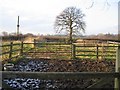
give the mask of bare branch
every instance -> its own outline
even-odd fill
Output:
[[[65,9],[61,14],[56,17],[55,25],[54,26],[57,32],[59,33],[63,30],[64,30],[69,33],[69,38],[71,43],[72,41],[72,34],[73,36],[76,32],[83,31],[84,33],[85,28],[84,30],[85,26],[86,26],[84,21],[83,20],[83,16],[84,18],[85,14],[83,14],[81,10],[74,7],[69,7]]]
[[[88,9],[92,8],[94,4],[94,0],[91,0],[91,5],[85,9]]]
[[[95,3],[95,2],[96,1],[92,0],[91,1],[90,7],[89,5],[86,9],[89,9],[93,7]],[[105,0],[104,3],[104,7],[108,6],[109,8],[111,6],[109,2],[107,1],[109,0]]]

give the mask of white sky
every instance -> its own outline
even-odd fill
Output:
[[[87,27],[86,26],[86,31],[85,35],[91,34],[106,33],[110,33],[117,34],[118,32],[118,1],[120,0],[106,0],[109,2],[110,6],[105,3],[105,0],[92,0],[95,2],[93,7],[89,9],[89,7],[92,3],[91,0],[0,0],[0,33],[4,31],[11,33],[17,32],[16,31],[17,17],[19,14],[20,18],[20,31],[21,33],[46,34],[55,34],[55,30],[53,28],[54,23],[56,16],[60,13],[67,7],[72,6],[76,6],[76,7],[81,9],[84,14],[86,15],[85,19]]]

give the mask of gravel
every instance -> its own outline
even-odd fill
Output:
[[[42,72],[89,72],[87,71],[92,72],[114,72],[115,68],[115,62],[113,61],[104,61],[86,60],[29,60],[27,61],[23,60],[16,64],[15,64],[12,70],[15,71],[25,71],[30,72],[28,71],[37,72],[35,71]],[[81,78],[78,80],[66,79],[68,80],[42,80],[35,78],[37,79],[25,78],[21,78],[17,77],[19,78],[10,78],[3,80],[6,84],[13,88],[13,90],[38,90],[42,89],[46,90],[53,89],[60,89],[58,90],[69,88],[80,88],[84,89],[91,85],[99,79],[89,79]],[[103,86],[103,88],[107,87],[108,88],[113,88],[113,82],[112,82],[108,84]]]
[[[61,89],[59,90],[63,89],[68,88],[70,89],[75,88],[85,88],[92,84],[94,81],[95,80],[87,79],[73,80],[68,79],[66,80],[41,80],[37,79],[23,78],[17,78],[13,79],[5,79],[4,82],[8,84],[8,85],[14,89],[19,90],[38,90],[42,89],[46,90],[51,89]]]
[[[87,60],[80,60],[82,61],[78,60],[29,60],[28,62],[24,61],[19,62],[18,64],[14,65],[13,70],[14,71],[31,71],[35,72],[33,71],[44,72],[113,72],[115,69],[115,62],[111,61],[103,61]]]

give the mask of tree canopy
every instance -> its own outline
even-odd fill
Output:
[[[54,27],[57,33],[61,32],[63,30],[67,31],[67,32],[69,35],[69,43],[72,43],[72,36],[77,33],[81,33],[79,32],[81,31],[85,32],[85,26],[86,26],[85,22],[83,18],[85,15],[86,14],[83,14],[81,10],[76,8],[77,7],[69,7],[67,8],[60,13],[61,14],[56,17],[56,18]]]

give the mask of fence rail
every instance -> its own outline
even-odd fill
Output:
[[[58,54],[59,53],[64,55],[61,56],[67,56],[63,54],[64,53],[69,53],[69,54],[68,58],[69,57],[73,59],[79,58],[82,59],[87,59],[85,58],[94,59],[114,59],[115,61],[116,54],[116,50],[118,46],[116,45],[109,45],[105,46],[97,45],[78,45],[72,44],[72,46],[68,44],[62,43],[42,43],[38,42],[30,43],[23,43],[25,42],[15,43],[11,42],[10,44],[0,46],[0,47],[4,48],[2,49],[2,53],[0,55],[4,57],[5,55],[9,58],[6,59],[10,59],[14,57],[12,56],[19,56],[23,54],[24,52],[29,51],[29,53],[36,53],[34,54],[41,53],[41,54],[44,53],[50,54],[48,53],[54,53]],[[34,47],[38,47],[38,50],[34,49],[36,50],[28,51]],[[24,50],[28,48],[29,47],[24,47],[27,45],[31,45],[28,50]],[[12,53],[16,53],[16,55],[14,54]],[[42,50],[43,48],[44,50],[44,51]],[[15,47],[17,48],[14,48]],[[46,56],[47,58],[47,55]]]
[[[107,45],[108,46],[94,45],[73,45],[72,50],[73,48],[72,53],[73,59],[78,58],[87,58],[85,57],[90,58],[93,58],[98,60],[99,59],[108,59],[107,57],[109,57],[109,59],[115,59],[113,60],[117,59],[115,58],[116,56],[116,50],[118,46],[116,44],[115,47],[113,43],[113,46]],[[84,57],[82,57],[83,55]]]
[[[26,72],[12,71],[3,71],[2,73],[3,79],[8,78],[17,78],[15,77],[23,78],[21,77],[27,78],[31,78],[46,79],[73,79],[88,78],[110,78],[108,79],[113,78],[119,78],[120,77],[120,73],[118,72]]]
[[[22,56],[23,52],[27,51],[24,49],[28,49],[29,48],[24,45],[32,44],[34,43],[22,43],[24,42],[16,43],[10,42],[9,44],[1,45],[0,48],[2,48],[2,52],[0,54],[2,56],[1,60],[9,60],[17,57]],[[32,48],[31,46],[29,49]]]

